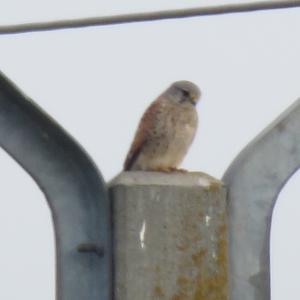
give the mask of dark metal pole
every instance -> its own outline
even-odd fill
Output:
[[[228,223],[229,245],[229,300],[271,300],[270,279],[270,235],[273,212],[279,193],[287,182],[300,167],[300,98],[293,105],[284,112],[255,138],[252,142],[248,144],[232,163],[224,175],[223,179],[228,189]]]
[[[0,146],[4,149],[31,175],[45,195],[52,212],[55,230],[56,240],[57,268],[57,300],[111,300],[111,241],[109,204],[105,185],[97,169],[90,158],[84,151],[66,132],[35,104],[18,90],[4,75],[0,73]]]

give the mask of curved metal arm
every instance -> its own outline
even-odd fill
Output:
[[[104,183],[94,164],[88,156],[70,136],[65,133],[61,127],[52,120],[40,109],[21,93],[4,75],[0,73],[0,144],[34,179],[44,193],[51,209],[55,228],[57,260],[57,300],[111,300],[111,259],[110,222],[108,198]]]
[[[269,250],[270,230],[273,208],[279,193],[287,181],[300,166],[300,98],[241,152],[228,169],[223,179],[229,190],[228,195],[229,259],[230,300],[270,300],[270,259]]]

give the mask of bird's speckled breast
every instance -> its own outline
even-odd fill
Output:
[[[155,123],[149,135],[148,143],[147,144],[140,155],[137,163],[141,169],[162,169],[171,167],[175,168],[179,166],[188,150],[194,138],[198,122],[197,113],[195,107],[188,103],[180,105],[171,104],[167,103],[166,105],[163,105],[161,110],[156,115]]]
[[[181,163],[189,148],[194,138],[196,131],[198,123],[197,113],[195,107],[187,103],[180,107],[176,106],[172,122],[167,126],[170,126],[169,131],[173,133],[170,137],[169,141],[168,154],[171,158],[171,163],[176,167]]]

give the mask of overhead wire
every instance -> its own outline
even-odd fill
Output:
[[[275,1],[265,1],[242,3],[237,3],[194,8],[190,8],[171,10],[167,10],[151,12],[136,13],[119,15],[85,18],[60,20],[30,23],[7,25],[0,25],[0,34],[19,34],[24,33],[46,31],[81,28],[96,26],[104,26],[122,24],[140,22],[146,22],[173,19],[178,19],[195,17],[219,15],[239,13],[244,13],[257,11],[274,10],[300,7],[300,0],[279,0]]]

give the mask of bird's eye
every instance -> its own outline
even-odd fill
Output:
[[[185,98],[188,97],[189,97],[189,92],[186,90],[182,90],[182,93]]]

